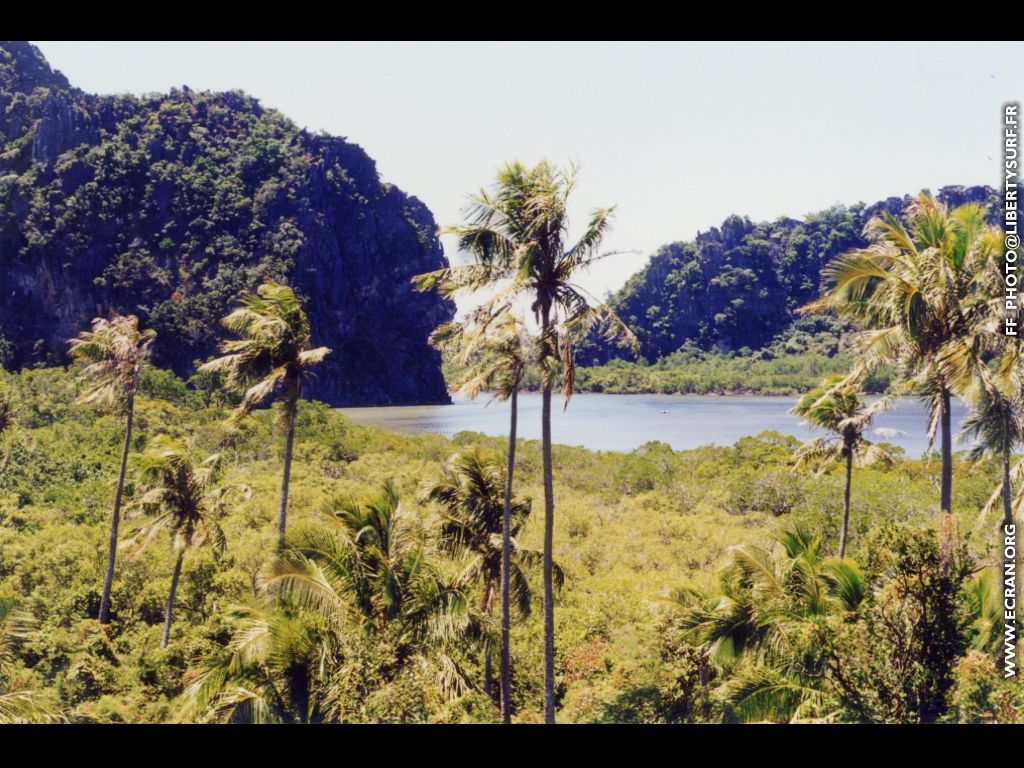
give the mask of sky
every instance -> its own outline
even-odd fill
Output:
[[[381,178],[424,200],[441,226],[459,223],[466,195],[489,183],[498,165],[515,158],[530,164],[543,157],[560,164],[576,160],[583,165],[572,215],[582,225],[590,208],[616,204],[616,223],[605,247],[626,253],[604,260],[581,282],[598,296],[619,288],[662,243],[691,239],[736,212],[760,220],[803,215],[839,203],[866,202],[948,185],[999,184],[1002,103],[1024,98],[1023,44],[963,43],[624,43],[36,42],[49,61],[81,89],[96,93],[152,93],[186,85],[195,90],[242,89],[309,129],[344,136],[363,147],[377,163]]]

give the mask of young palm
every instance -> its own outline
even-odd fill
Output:
[[[425,668],[434,672],[441,697],[449,698],[467,691],[468,682],[453,652],[458,643],[478,638],[481,630],[462,583],[442,577],[427,559],[417,521],[400,508],[395,490],[387,483],[380,493],[364,503],[348,500],[338,503],[321,522],[304,524],[288,532],[284,548],[268,569],[260,590],[273,601],[266,605],[236,607],[230,612],[239,623],[226,655],[212,658],[190,675],[185,697],[185,718],[197,716],[221,721],[302,722],[347,719],[358,693],[349,684],[353,673],[343,648],[359,642],[381,656],[374,672],[376,686],[387,685],[409,668]]]
[[[140,459],[143,479],[152,486],[140,499],[140,507],[156,513],[156,517],[140,528],[132,539],[124,543],[136,545],[136,558],[162,531],[170,534],[172,550],[175,554],[175,564],[166,606],[164,627],[161,646],[168,647],[178,584],[185,554],[189,550],[209,545],[219,554],[225,547],[224,534],[214,518],[223,510],[227,489],[214,487],[220,473],[220,456],[214,454],[197,466],[184,445],[165,435],[160,435],[153,440]]]
[[[14,600],[9,598],[0,598],[0,725],[17,724],[65,722],[65,718],[45,703],[36,691],[19,689],[9,690],[5,679],[14,666],[16,647],[28,638],[36,623],[32,616],[18,607]]]
[[[85,364],[78,378],[84,389],[78,398],[79,402],[99,405],[124,416],[126,420],[125,433],[109,537],[107,564],[99,613],[100,624],[108,624],[124,485],[134,419],[135,399],[140,385],[142,368],[148,359],[156,333],[151,330],[140,330],[136,316],[113,315],[109,320],[97,318],[93,320],[91,331],[84,332],[71,342],[70,355]]]
[[[689,588],[676,590],[670,597],[677,609],[679,626],[695,642],[704,646],[711,661],[732,671],[719,693],[742,719],[799,720],[811,715],[824,703],[821,686],[823,669],[815,644],[815,625],[832,615],[855,610],[866,595],[866,583],[857,565],[848,559],[824,559],[819,540],[797,527],[778,533],[781,554],[755,546],[732,548],[730,565],[720,574],[718,591],[708,596]]]
[[[486,311],[474,313],[467,322],[443,325],[432,334],[431,341],[436,347],[454,352],[459,362],[471,364],[464,374],[453,385],[456,390],[474,399],[484,390],[492,392],[492,399],[510,402],[510,423],[504,483],[501,546],[500,589],[501,613],[500,666],[502,716],[505,723],[511,723],[510,598],[512,571],[512,497],[516,450],[519,389],[532,352],[533,342],[523,325],[508,308],[503,308],[496,318]],[[486,660],[489,691],[490,655]]]
[[[502,595],[503,604],[513,593],[518,611],[524,616],[529,614],[531,594],[523,569],[537,565],[542,560],[542,553],[520,547],[514,538],[526,522],[531,511],[531,500],[507,498],[508,484],[499,464],[474,451],[453,456],[441,480],[428,491],[428,498],[441,506],[442,514],[438,540],[441,551],[451,556],[469,560],[461,578],[466,583],[480,583],[482,587],[481,611],[486,618],[492,617],[498,585],[509,593]],[[510,669],[507,634],[510,606],[502,605],[501,681],[502,716],[507,723],[510,719]],[[485,648],[485,690],[490,694],[492,688],[490,647]],[[556,580],[561,581],[561,572],[555,567]]]
[[[576,183],[577,168],[560,169],[543,160],[531,169],[516,161],[501,168],[491,190],[483,190],[471,198],[467,211],[468,223],[446,230],[458,236],[460,251],[471,256],[473,263],[421,275],[416,281],[421,289],[439,288],[448,297],[488,288],[498,288],[484,306],[499,306],[521,298],[528,300],[542,332],[537,354],[542,386],[542,453],[545,510],[544,533],[544,716],[547,723],[555,722],[554,665],[555,660],[553,562],[554,500],[552,458],[551,411],[552,390],[557,378],[561,383],[567,406],[575,385],[574,344],[601,323],[608,338],[619,338],[635,348],[637,341],[608,306],[594,301],[575,281],[580,273],[601,258],[600,246],[611,225],[614,208],[594,210],[583,234],[574,244],[569,242],[568,202]]]
[[[424,542],[416,519],[401,508],[395,489],[387,482],[379,494],[363,503],[352,500],[340,501],[322,523],[304,526],[286,538],[286,549],[271,566],[264,585],[275,595],[321,613],[331,626],[358,626],[369,635],[395,645],[399,660],[419,659],[437,670],[439,688],[447,695],[462,692],[467,687],[464,675],[447,650],[457,641],[479,637],[481,627],[478,618],[470,608],[464,584],[441,575],[426,558]]]
[[[893,459],[886,451],[865,438],[865,433],[878,413],[892,406],[892,398],[883,398],[868,406],[861,398],[858,384],[836,374],[825,379],[819,386],[802,397],[791,411],[811,427],[824,430],[830,433],[811,439],[799,448],[795,455],[798,467],[809,464],[816,466],[819,471],[824,471],[832,464],[840,462],[845,465],[844,511],[840,536],[838,557],[845,557],[851,501],[852,474],[854,465],[865,466],[880,462],[890,463]]]
[[[228,387],[242,393],[242,400],[233,417],[240,420],[270,398],[275,397],[282,403],[285,435],[285,450],[277,528],[280,539],[285,534],[289,485],[297,410],[304,380],[314,366],[323,360],[332,350],[325,347],[309,348],[311,333],[310,324],[299,299],[290,287],[269,280],[260,285],[255,294],[248,294],[241,299],[241,305],[223,319],[223,326],[240,336],[238,340],[229,340],[222,345],[223,356],[200,366],[202,372],[226,372]]]
[[[313,723],[324,721],[324,682],[329,673],[328,664],[337,662],[334,637],[321,615],[313,611],[282,610],[277,604],[236,605],[225,612],[236,628],[223,654],[211,654],[187,674],[178,716],[180,722],[246,723],[251,724],[282,723]]]
[[[805,309],[813,311],[827,309],[865,324],[868,328],[857,338],[860,357],[855,376],[881,362],[897,362],[908,385],[929,407],[928,437],[931,441],[940,429],[942,462],[940,509],[947,514],[952,511],[952,450],[951,397],[970,382],[953,374],[953,368],[944,364],[945,358],[969,339],[977,316],[990,302],[985,290],[990,265],[1000,252],[998,230],[986,224],[984,208],[971,202],[951,210],[930,196],[923,193],[907,212],[909,227],[888,212],[871,220],[866,229],[871,245],[842,255],[827,266],[823,273],[828,287],[825,296]]]

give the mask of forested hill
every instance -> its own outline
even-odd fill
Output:
[[[138,314],[143,324],[157,330],[156,363],[188,376],[196,360],[210,356],[223,334],[218,322],[238,295],[268,277],[287,280],[305,298],[313,329],[313,343],[334,349],[307,388],[310,396],[336,405],[447,402],[439,355],[425,344],[430,330],[451,316],[455,307],[431,294],[414,293],[409,278],[445,264],[433,217],[423,203],[380,180],[374,163],[361,148],[341,138],[310,134],[241,92],[216,93],[176,90],[164,96],[97,96],[84,93],[48,65],[37,48],[22,42],[0,42],[0,362],[6,369],[65,361],[67,340],[110,309]]]
[[[866,245],[861,232],[870,218],[884,210],[900,214],[913,201],[911,196],[893,198],[871,205],[836,206],[799,220],[788,218],[756,224],[745,217],[731,216],[719,227],[700,233],[694,241],[673,243],[660,248],[646,268],[632,277],[610,301],[641,341],[643,357],[650,362],[676,351],[688,341],[707,350],[736,351],[746,347],[754,351],[769,344],[773,338],[787,331],[796,317],[796,309],[819,295],[821,269],[829,260],[849,249]],[[937,197],[953,206],[969,201],[990,204],[993,217],[996,213],[997,196],[992,188],[951,186],[940,189]],[[578,360],[585,365],[599,364],[627,354],[620,349],[596,339],[588,344]]]

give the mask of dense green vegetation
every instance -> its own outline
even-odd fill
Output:
[[[444,268],[427,214],[379,182],[369,160],[342,141],[307,135],[243,96],[182,93],[166,98],[88,98],[51,71],[29,45],[0,46],[0,243],[16,289],[0,301],[0,353],[16,366],[57,360],[73,325],[72,369],[39,367],[0,377],[0,721],[149,722],[651,722],[1019,722],[1024,708],[1020,687],[1003,682],[997,507],[1006,526],[1024,507],[1024,382],[1020,344],[999,334],[1000,236],[974,187],[758,226],[735,217],[691,244],[673,244],[606,306],[580,290],[576,277],[598,259],[615,208],[593,210],[579,239],[571,241],[568,211],[578,168],[509,163],[469,202],[464,223],[451,228],[470,263]],[[626,454],[555,445],[550,420],[557,390],[567,406],[577,390],[805,392],[794,412],[827,433],[805,444],[773,432],[684,453],[654,441]],[[424,347],[429,326],[459,389],[511,400],[509,438],[405,436],[353,425],[325,404],[302,399],[316,387],[331,401],[418,398],[439,382]],[[926,403],[941,462],[911,460],[863,438],[873,416],[889,399],[865,405],[865,390],[918,397]],[[531,385],[542,392],[541,441],[516,440],[518,392]],[[356,270],[334,269],[340,241],[358,229],[371,209],[388,247],[349,238]],[[234,335],[189,381],[150,365],[150,354],[181,372],[213,347],[215,317]],[[965,401],[973,451],[954,456],[950,402]],[[483,289],[489,297],[465,319],[448,323],[448,299]],[[644,352],[642,363],[609,362],[613,344]],[[415,238],[414,259],[387,266],[404,247],[398,231]],[[402,285],[377,303],[377,282]],[[360,313],[335,300],[354,289]],[[106,311],[126,302],[138,315]],[[297,290],[266,276],[294,277]]]
[[[738,351],[744,348],[759,351],[788,333],[800,307],[819,296],[823,269],[829,261],[850,249],[864,247],[868,241],[863,229],[873,217],[885,212],[901,216],[914,201],[910,195],[867,205],[838,206],[809,215],[802,220],[783,218],[770,222],[754,223],[748,218],[732,215],[719,227],[700,233],[694,241],[666,244],[652,257],[650,263],[608,301],[639,339],[642,358],[650,363],[672,354],[689,341],[702,350]],[[995,191],[986,187],[946,187],[938,192],[938,199],[952,206],[971,201],[986,204],[995,202]],[[627,356],[614,346],[594,337],[579,354],[579,361],[588,366]]]
[[[727,352],[700,349],[694,342],[688,341],[678,350],[655,361],[615,359],[605,364],[576,368],[575,391],[617,394],[726,394],[793,395],[803,393],[814,387],[824,375],[848,372],[856,356],[851,347],[852,333],[849,327],[826,316],[815,315],[796,319],[788,331],[767,347],[756,351],[748,348]],[[868,393],[883,393],[892,384],[894,369],[890,366],[878,366],[865,380],[863,386]],[[466,372],[466,365],[450,354],[445,354],[444,374],[450,385],[456,389]],[[526,371],[522,388],[533,391],[539,390],[539,378],[534,371]]]
[[[849,372],[831,374],[803,396],[793,412],[827,433],[796,448],[795,466],[843,464],[845,478],[837,560],[823,559],[821,538],[798,526],[779,532],[785,559],[763,548],[734,548],[716,595],[685,588],[675,592],[682,637],[699,645],[696,661],[700,686],[708,687],[713,658],[724,678],[716,691],[725,717],[797,720],[934,721],[946,715],[958,660],[969,647],[981,654],[999,652],[999,581],[989,571],[968,584],[975,558],[958,539],[953,503],[952,396],[962,397],[973,409],[964,434],[979,439],[974,455],[994,455],[1002,461],[999,483],[981,513],[984,518],[1001,494],[1007,536],[1024,493],[1012,487],[1024,464],[1011,471],[1012,455],[1024,434],[1024,391],[1019,342],[1001,333],[1001,232],[987,223],[987,208],[972,201],[953,208],[924,193],[900,217],[885,210],[870,219],[864,233],[870,242],[840,254],[825,266],[825,292],[799,312],[827,311],[858,325]],[[564,193],[545,162],[529,170],[515,163],[501,170],[493,190],[476,197],[470,224],[456,229],[473,263],[424,276],[422,284],[450,294],[490,287],[499,292],[466,320],[434,331],[453,350],[455,363],[470,364],[458,382],[472,395],[511,362],[532,349],[543,395],[542,440],[545,495],[545,722],[554,722],[553,682],[554,632],[548,577],[553,528],[550,398],[554,382],[561,384],[567,405],[576,387],[576,348],[595,329],[637,343],[611,306],[591,305],[568,281],[573,269],[600,240],[611,209],[594,210],[589,233],[563,256],[564,216],[545,216],[553,201],[561,203],[571,186],[571,174]],[[893,461],[893,454],[864,440],[864,430],[897,393],[918,396],[929,409],[928,439],[941,438],[939,537],[918,533],[889,535],[883,553],[868,545],[868,574],[847,558],[853,467]],[[517,320],[509,297],[528,294],[542,327],[535,342],[503,329]],[[860,397],[871,376],[897,374],[889,396],[867,407]],[[478,340],[492,330],[500,348],[509,344],[522,353],[487,355]],[[1012,675],[1012,627],[1008,627],[1005,666]],[[549,320],[552,305],[564,312],[563,322]],[[513,397],[521,384],[518,369],[511,388]],[[885,569],[869,573],[875,560],[886,563]],[[503,577],[507,579],[509,552],[505,549]]]
[[[605,365],[580,369],[576,381],[577,391],[616,394],[726,394],[793,395],[812,387],[823,375],[847,371],[853,359],[851,355],[841,355],[831,358],[810,354],[799,354],[766,360],[757,357],[703,352],[693,349],[683,349],[650,365],[614,360]]]
[[[218,453],[222,467],[219,487],[240,488],[215,515],[227,546],[193,548],[184,559],[169,647],[160,646],[176,551],[156,544],[118,562],[108,631],[97,624],[111,505],[124,430],[122,418],[74,402],[73,373],[50,368],[9,376],[16,420],[8,441],[13,458],[0,478],[0,600],[15,600],[36,622],[12,648],[13,660],[0,671],[0,691],[34,691],[38,704],[75,721],[158,721],[223,717],[232,706],[205,707],[194,682],[226,662],[248,629],[270,638],[245,673],[251,682],[286,690],[290,677],[274,647],[311,654],[330,649],[332,665],[313,681],[314,719],[405,721],[498,720],[498,709],[482,691],[485,645],[478,643],[484,582],[465,585],[465,635],[456,646],[417,640],[410,613],[364,621],[356,596],[376,594],[339,578],[337,601],[301,600],[275,611],[272,583],[285,577],[282,566],[307,567],[321,556],[296,540],[296,559],[280,564],[274,556],[282,442],[274,437],[273,413],[260,411],[237,427],[227,423],[228,406],[210,406],[170,374],[152,369],[142,380],[126,493],[128,537],[153,520],[142,501],[150,486],[135,455],[162,433],[188,445],[197,461]],[[555,445],[555,558],[565,575],[557,599],[556,695],[562,721],[713,721],[743,717],[724,686],[737,662],[709,655],[673,592],[683,586],[711,598],[720,587],[715,571],[732,568],[734,545],[768,548],[782,569],[789,557],[773,543],[775,533],[796,524],[820,537],[822,552],[835,551],[842,517],[843,472],[793,473],[794,439],[768,434],[725,447],[676,452],[656,442],[628,454],[600,453]],[[477,452],[502,459],[505,441],[473,434],[412,437],[356,426],[319,403],[301,403],[298,410],[289,529],[295,536],[344,538],[347,516],[395,509],[381,490],[389,480],[397,502],[402,551],[390,554],[394,570],[429,568],[395,578],[418,588],[457,581],[470,562],[447,555],[440,539],[444,508],[428,500],[430,487],[445,481],[452,457]],[[938,464],[904,459],[892,466],[859,470],[849,548],[873,597],[852,615],[826,614],[830,653],[858,662],[867,715],[841,696],[839,680],[825,677],[816,711],[845,719],[917,719],[916,704],[892,704],[884,665],[918,658],[918,647],[895,648],[880,628],[893,611],[910,623],[917,584],[900,575],[930,558],[945,532],[933,530]],[[944,671],[942,719],[980,720],[1020,718],[1019,688],[1001,683],[989,650],[969,651],[981,641],[970,600],[985,598],[971,580],[954,573],[955,588],[928,583],[925,591],[956,617],[941,657]],[[514,720],[535,721],[542,717],[541,589],[538,572],[524,568],[535,610],[512,624]],[[992,519],[978,520],[999,471],[998,462],[955,463],[956,536],[978,565],[994,562]],[[541,446],[520,441],[516,459],[517,499],[542,498]],[[541,515],[530,515],[516,540],[526,549],[539,549],[543,540]],[[446,692],[437,673],[447,658],[455,663],[467,685]],[[927,669],[917,663],[899,683],[908,698]],[[291,717],[303,707],[289,697],[279,716]],[[346,628],[325,635],[325,625]]]
[[[380,179],[374,161],[359,147],[338,137],[310,133],[247,94],[174,90],[167,94],[106,96],[84,93],[48,66],[40,51],[26,42],[0,41],[0,265],[6,290],[0,291],[0,368],[65,363],[68,340],[96,316],[114,311],[137,316],[143,326],[158,332],[153,361],[187,377],[225,338],[218,321],[231,303],[269,277],[288,282],[307,302],[315,345],[327,345],[337,352],[307,384],[314,397],[335,404],[446,402],[438,355],[425,344],[431,328],[450,317],[454,308],[436,296],[416,293],[409,284],[411,276],[445,264],[432,215],[421,202]],[[400,378],[376,374],[394,364],[406,373]],[[363,366],[342,366],[347,357],[360,357]]]

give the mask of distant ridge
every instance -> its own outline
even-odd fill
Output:
[[[700,233],[694,241],[677,242],[662,246],[643,270],[634,275],[610,301],[641,341],[642,357],[650,362],[674,352],[689,341],[706,350],[760,349],[788,330],[795,318],[795,310],[818,295],[823,265],[844,251],[867,244],[861,233],[869,218],[884,210],[900,215],[913,200],[911,196],[889,198],[871,205],[835,206],[802,219],[784,218],[756,224],[746,217],[730,216],[719,227]],[[946,186],[936,196],[953,207],[969,201],[990,205],[990,215],[995,219],[998,200],[995,190],[986,186]],[[627,356],[622,350],[594,336],[578,359],[583,364],[592,365]]]

